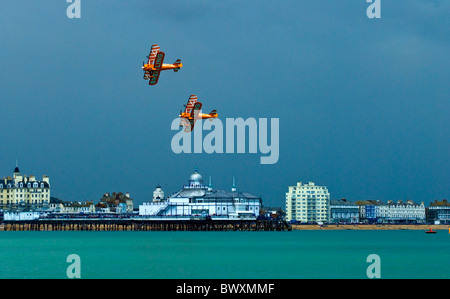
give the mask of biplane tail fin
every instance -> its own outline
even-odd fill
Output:
[[[180,59],[177,59],[174,63],[174,65],[177,67],[173,69],[175,71],[173,72],[178,72],[183,65],[182,64]]]
[[[217,109],[216,111],[215,109],[210,112],[210,116],[214,117],[218,117]]]

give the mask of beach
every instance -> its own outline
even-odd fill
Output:
[[[328,224],[323,226],[315,225],[292,225],[292,230],[419,230],[428,231],[430,228],[435,231],[440,230],[445,230],[449,231],[450,225],[430,225],[422,224],[418,225],[412,224],[359,224]]]

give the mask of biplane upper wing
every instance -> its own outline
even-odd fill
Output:
[[[198,99],[199,98],[195,95],[191,95],[187,103],[184,113],[191,115],[193,110],[194,106],[196,103]]]
[[[147,56],[148,60],[147,64],[152,65],[154,64],[156,57],[157,53],[160,51],[160,47],[158,45],[154,44],[151,49],[149,56]]]

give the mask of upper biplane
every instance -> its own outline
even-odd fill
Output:
[[[173,69],[175,73],[183,66],[180,59],[178,59],[172,64],[163,64],[165,53],[161,51],[158,45],[154,44],[151,49],[150,54],[147,56],[148,60],[146,65],[144,61],[142,68],[144,72],[144,80],[149,80],[149,85],[153,85],[157,84],[161,71]]]
[[[218,117],[217,111],[215,109],[208,114],[204,114],[200,113],[202,105],[202,103],[198,101],[198,97],[195,95],[191,95],[188,101],[186,106],[185,104],[185,111],[180,113],[179,117],[181,118],[180,127],[185,127],[185,132],[190,132],[193,130],[195,123],[198,119],[208,119],[212,120]]]

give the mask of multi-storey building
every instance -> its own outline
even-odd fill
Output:
[[[405,202],[399,201],[395,203],[389,200],[387,204],[380,205],[379,208],[378,222],[385,223],[424,223],[426,219],[425,214],[425,207],[423,201],[421,204],[417,204],[409,200]]]
[[[426,208],[426,215],[427,221],[431,223],[442,224],[450,224],[450,203],[445,199],[441,200],[443,201],[437,201],[431,202],[428,208]]]
[[[3,209],[13,209],[19,207],[31,207],[40,208],[49,204],[50,202],[50,188],[49,177],[44,175],[41,181],[37,180],[33,175],[28,176],[23,176],[20,172],[18,167],[16,167],[13,173],[13,178],[9,177],[0,179],[0,207]]]
[[[133,200],[128,192],[124,194],[121,192],[117,193],[113,191],[112,195],[106,192],[100,200],[99,203],[94,206],[99,211],[104,212],[125,213],[132,213],[134,209]]]
[[[379,207],[382,203],[380,201],[376,200],[365,200],[361,201],[356,201],[355,204],[359,206],[359,210],[360,214],[359,217],[361,222],[368,223],[376,223],[378,220],[379,214]]]
[[[329,222],[330,218],[330,195],[326,186],[316,186],[314,182],[304,183],[298,182],[296,186],[289,186],[288,192],[286,194],[286,220],[292,222],[294,221],[304,223],[308,223]]]
[[[330,223],[359,223],[359,212],[360,214],[359,206],[354,203],[350,202],[344,198],[340,200],[332,200],[330,203]]]
[[[360,201],[356,202],[360,207],[360,218],[362,222],[373,223],[424,223],[426,219],[425,214],[425,207],[423,201],[421,204],[417,204],[409,200],[405,202],[399,201],[395,203],[389,200],[386,204],[379,201],[375,201],[371,200],[369,201]]]

